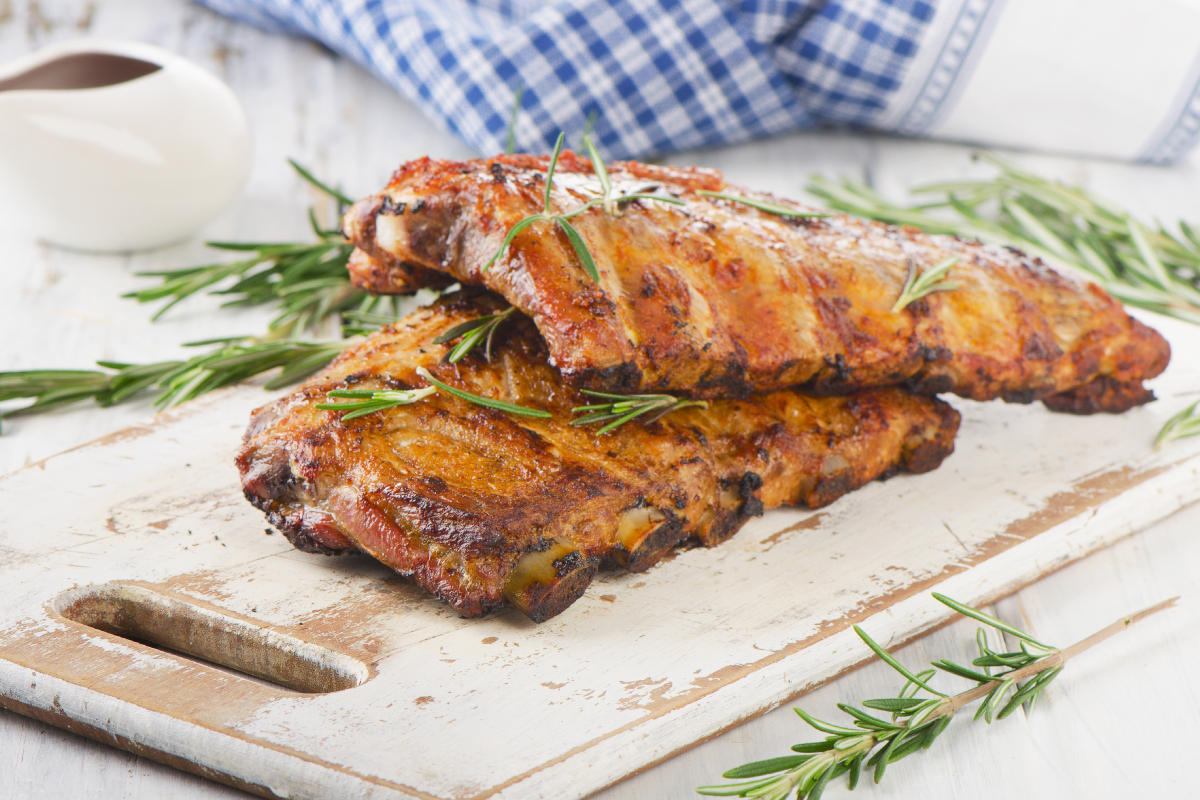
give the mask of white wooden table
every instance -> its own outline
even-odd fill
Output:
[[[1018,715],[992,726],[958,720],[932,751],[892,767],[883,785],[858,791],[864,797],[976,798],[1089,796],[1105,798],[1134,792],[1173,797],[1189,796],[1188,765],[1200,736],[1200,694],[1195,685],[1193,660],[1200,657],[1200,506],[1192,506],[1148,530],[1043,580],[998,604],[995,611],[1052,642],[1067,643],[1127,612],[1171,595],[1183,595],[1178,609],[1141,624],[1070,666],[1031,716]],[[291,174],[284,157],[293,156],[354,194],[375,189],[398,162],[419,155],[465,156],[471,154],[375,79],[312,44],[270,36],[223,20],[180,0],[0,0],[0,63],[52,42],[87,35],[150,41],[185,54],[221,75],[241,97],[252,120],[256,152],[248,191],[206,234],[215,239],[274,239],[305,236],[303,210],[312,196]],[[132,275],[138,270],[200,263],[211,256],[197,240],[136,256],[96,256],[65,252],[29,241],[0,222],[0,369],[88,366],[94,359],[144,361],[177,356],[180,341],[262,330],[266,311],[219,312],[207,299],[188,303],[157,324],[148,321],[150,311],[118,296],[145,283]],[[0,712],[0,798],[232,798],[244,794],[13,715]],[[797,197],[806,176],[815,171],[866,178],[896,196],[907,186],[975,171],[967,148],[863,136],[811,134],[734,148],[681,155],[674,160],[720,167],[738,181]],[[721,771],[744,761],[786,753],[788,745],[810,737],[787,706],[724,734],[601,793],[605,800],[693,798],[692,786],[716,780]],[[1196,162],[1168,170],[1057,157],[1013,155],[1014,159],[1046,174],[1086,184],[1147,216],[1200,220]],[[1,473],[151,415],[148,400],[106,410],[84,407],[40,417],[7,421],[0,445]],[[840,678],[798,701],[817,714],[830,714],[836,701],[859,699],[894,690],[895,676],[883,665],[871,665]],[[899,650],[900,659],[915,665],[940,656],[967,657],[974,629],[960,622]],[[1175,359],[1199,359],[1198,353],[1175,353]]]

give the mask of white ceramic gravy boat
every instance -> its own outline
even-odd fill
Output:
[[[244,184],[249,164],[249,136],[245,116],[235,96],[219,79],[184,58],[147,44],[85,40],[48,48],[0,68],[0,221],[20,233],[76,249],[107,251],[146,249],[186,238],[223,210]]]

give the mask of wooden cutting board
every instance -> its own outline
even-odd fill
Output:
[[[1154,387],[1164,400],[1121,416],[1070,417],[1031,407],[954,402],[965,413],[956,453],[937,472],[876,483],[820,511],[779,511],[754,521],[720,548],[686,550],[644,574],[603,573],[569,611],[538,626],[511,610],[467,621],[367,558],[312,556],[295,551],[242,499],[232,461],[249,409],[267,398],[256,388],[220,393],[16,472],[0,481],[0,705],[265,796],[317,798],[563,798],[585,795],[774,706],[866,659],[868,652],[848,628],[858,622],[882,642],[900,643],[942,622],[949,614],[927,594],[934,589],[971,603],[988,602],[1200,498],[1200,438],[1153,451],[1154,432],[1200,388],[1200,329],[1155,319],[1174,344],[1175,362]]]

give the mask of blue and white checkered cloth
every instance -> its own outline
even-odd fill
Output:
[[[1159,39],[1151,62],[1155,86],[1166,86],[1149,102],[1139,97],[1147,115],[1141,128],[1130,123],[1130,106],[1111,96],[1112,86],[1088,58],[1110,65],[1134,41],[1131,35],[1112,47],[1104,29],[1085,46],[1096,53],[1082,58],[1087,71],[1072,69],[1069,41],[1087,36],[1089,20],[1114,18],[1116,32],[1133,23],[1122,0],[695,0],[199,0],[214,10],[265,28],[314,38],[378,74],[478,151],[488,154],[503,150],[515,96],[523,97],[515,132],[520,150],[548,150],[559,131],[579,133],[594,116],[594,137],[608,156],[637,157],[733,142],[825,125],[865,127],[922,135],[1169,161],[1191,149],[1200,130],[1200,36],[1181,36],[1180,25],[1200,32],[1200,18],[1176,0],[1147,0],[1178,8],[1158,21],[1169,41]],[[1068,39],[1056,26],[1054,14],[1074,9],[1080,20]],[[1050,9],[1044,30],[1029,30],[1028,7]],[[1069,92],[1073,118],[1055,121],[1064,111],[1056,92]],[[1048,71],[1036,69],[1038,53],[1048,50],[1056,56]],[[1165,45],[1184,51],[1164,69],[1160,56]],[[982,120],[978,109],[992,107],[997,121]],[[1076,71],[1095,79],[1071,82]]]

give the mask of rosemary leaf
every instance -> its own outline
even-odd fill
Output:
[[[855,729],[832,725],[817,718],[800,708],[794,708],[795,713],[802,718],[805,722],[818,731],[829,734],[835,737],[850,735],[858,735],[859,731]]]
[[[823,791],[828,782],[833,776],[836,767],[831,765],[818,775],[816,779],[812,784],[807,793],[808,800],[819,800],[823,793]]]
[[[459,339],[459,343],[445,354],[442,360],[448,363],[457,363],[469,352],[481,343],[485,345],[484,350],[485,358],[490,364],[492,342],[496,329],[517,310],[514,306],[503,311],[466,321],[447,330],[433,340],[435,344],[444,344]]]
[[[956,663],[944,659],[933,662],[934,666],[948,673],[971,680],[990,680],[991,676],[986,673],[980,672]]]
[[[876,717],[845,703],[838,703],[837,708],[855,719],[856,723],[869,728],[880,729],[886,729],[890,727],[888,723]]]
[[[902,687],[899,693],[900,697],[913,697],[921,687],[918,684],[908,680]],[[930,669],[917,673],[916,677],[921,681],[927,681],[936,675],[936,669]]]
[[[526,216],[509,228],[499,248],[480,271],[486,272],[503,256],[512,242],[519,233],[535,223],[542,221],[554,220],[563,226],[563,218],[559,215],[552,214],[550,208],[554,173],[564,145],[565,134],[560,132],[552,155],[549,162],[547,170],[544,193],[544,208],[543,213]],[[571,226],[564,226],[564,232]],[[576,246],[573,239],[571,245]],[[586,245],[582,247],[586,252]],[[576,247],[577,254],[580,248]]]
[[[576,228],[565,219],[560,217],[555,220],[570,242],[585,271],[594,283],[599,283],[599,274],[594,260],[586,243]]]
[[[983,623],[994,629],[1012,636],[1047,651],[1053,648],[1037,640],[1027,633],[992,616],[964,604],[938,592],[934,592],[931,597],[958,613]]]
[[[351,400],[346,403],[323,403],[315,405],[317,409],[349,412],[342,416],[342,420],[349,420],[398,406],[412,404],[428,397],[440,390],[475,404],[513,414],[539,418],[549,418],[553,416],[548,412],[477,395],[447,384],[437,379],[425,367],[418,367],[416,373],[431,385],[421,388],[401,390],[345,389],[331,390],[328,397]]]
[[[1002,205],[1003,210],[1013,218],[1019,227],[1013,230],[1022,234],[1036,242],[1055,257],[1065,259],[1070,258],[1070,246],[1037,219],[1034,214],[1024,207],[1018,199],[1005,201]]]
[[[880,710],[892,712],[901,712],[910,710],[923,701],[913,698],[881,698],[863,701],[861,704],[865,707]]]
[[[635,192],[620,195],[615,198],[615,203],[618,208],[635,200],[650,200],[678,206],[685,206],[686,202],[681,199],[665,195],[639,192]]]
[[[913,302],[935,292],[954,290],[958,288],[958,284],[942,280],[946,275],[950,268],[958,262],[959,256],[952,256],[923,271],[918,274],[910,259],[906,281],[900,295],[890,311],[897,314]]]
[[[734,784],[703,786],[697,788],[697,792],[704,795],[717,796],[741,796],[746,797],[757,796],[752,793],[758,789],[773,786],[778,780],[775,776],[755,781],[748,781]],[[724,777],[731,777],[727,773]]]
[[[572,409],[572,413],[584,415],[572,420],[571,425],[577,426],[601,423],[607,423],[597,431],[598,436],[605,434],[637,417],[656,411],[651,421],[671,412],[689,407],[707,408],[708,401],[683,399],[667,394],[646,394],[624,395],[587,390],[582,390],[584,394],[609,401],[608,402],[578,406]]]
[[[211,248],[235,252],[244,251],[259,251],[265,253],[273,253],[286,251],[301,245],[294,243],[268,242],[244,242],[208,241],[204,244]],[[135,273],[142,276],[159,276],[168,275],[184,270],[166,270],[164,271],[148,271]]]
[[[474,404],[506,412],[512,414],[540,418],[551,418],[550,413],[540,409],[534,409],[490,398],[479,396],[459,388],[451,386],[437,379],[425,367],[418,367],[415,372],[435,387]]]
[[[818,218],[829,217],[828,213],[803,211],[792,207],[760,199],[725,193],[706,190],[697,190],[697,194],[749,206],[758,210],[787,218]]]
[[[856,625],[852,628],[860,638],[877,656],[905,678],[908,682],[939,696],[944,696],[944,694],[928,685],[925,679],[913,674],[903,666],[885,649],[871,638],[863,629]]]
[[[537,222],[547,220],[553,218],[545,214],[535,214],[526,217],[514,224],[507,232],[498,250],[485,265],[481,271],[486,272],[503,256],[512,242],[519,233],[533,224]]]
[[[553,178],[564,144],[565,134],[560,131],[551,157],[548,165],[545,183],[544,200],[544,212],[548,217],[551,213],[550,206]]]
[[[486,325],[496,316],[494,315],[488,315],[468,320],[453,326],[437,336],[432,341],[436,344],[444,344],[453,341]]]
[[[749,763],[729,770],[722,774],[724,778],[739,779],[757,777],[798,766],[808,760],[812,756],[806,755],[794,755],[777,757]]]
[[[1155,447],[1159,448],[1174,440],[1200,435],[1200,400],[1197,400],[1174,415],[1165,423],[1157,435],[1155,441]]]
[[[346,412],[340,419],[346,421],[388,408],[415,403],[436,392],[437,388],[431,386],[418,389],[400,390],[333,390],[328,393],[328,397],[349,399],[353,402],[341,403],[324,403],[318,404],[314,407],[321,410],[342,411]]]
[[[852,760],[850,764],[850,774],[847,783],[848,789],[852,791],[856,788],[861,776],[861,770],[864,759],[861,756]]]
[[[595,125],[598,119],[599,113],[596,109],[593,109],[588,112],[585,122],[584,128],[581,134],[581,138],[586,137],[590,137],[595,128]]]
[[[289,158],[288,162],[293,168],[303,179],[322,192],[337,201],[340,206],[349,206],[353,204],[353,200],[343,193],[331,187],[317,178],[308,170],[293,159]]]
[[[29,370],[0,373],[0,401],[31,398],[35,401],[29,406],[0,414],[0,416],[13,416],[43,412],[101,395],[107,392],[111,384],[111,376],[104,372],[87,370]]]
[[[1165,289],[1171,284],[1171,280],[1159,256],[1148,242],[1147,232],[1141,224],[1134,220],[1129,220],[1127,224],[1130,237],[1141,259],[1153,281],[1160,288]]]
[[[594,144],[590,135],[585,134],[583,138],[584,147],[592,163],[595,174],[601,186],[602,200],[605,213],[614,214],[616,210],[612,200],[612,183],[606,167]]]
[[[507,126],[504,153],[509,154],[514,153],[516,145],[516,128],[521,110],[526,89],[525,85],[521,84],[517,88],[514,94],[514,100]]]

